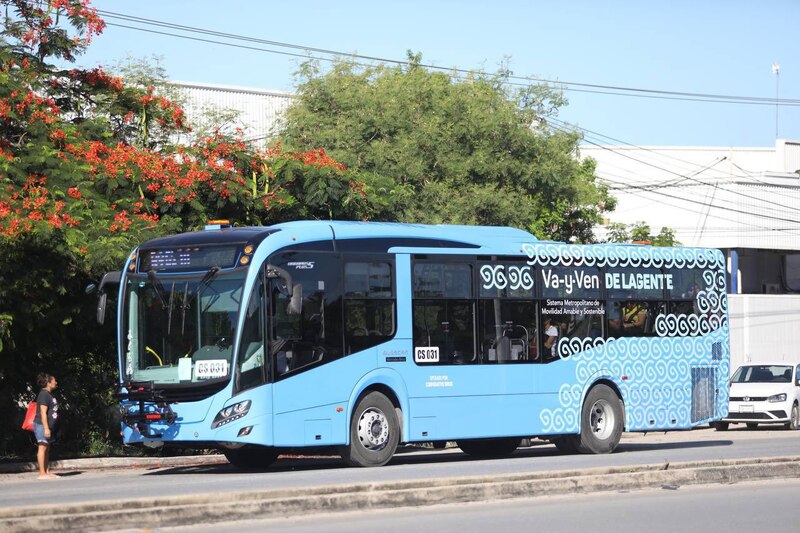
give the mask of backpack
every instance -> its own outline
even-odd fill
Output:
[[[34,421],[36,415],[37,403],[36,401],[32,401],[28,404],[26,413],[21,428],[22,426],[22,430],[33,431],[33,427]]]

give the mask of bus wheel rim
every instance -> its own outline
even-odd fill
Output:
[[[359,419],[357,431],[359,439],[364,448],[369,450],[376,451],[383,449],[387,444],[389,436],[389,423],[387,418],[381,410],[373,408],[369,408],[362,413]]]
[[[608,401],[602,399],[595,402],[591,407],[590,420],[590,427],[591,431],[595,437],[601,440],[605,440],[612,434],[615,423],[615,416],[612,408]]]

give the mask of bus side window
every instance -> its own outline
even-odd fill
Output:
[[[477,362],[475,343],[475,302],[473,298],[473,267],[471,263],[457,262],[449,262],[419,261],[414,263],[412,276],[413,294],[412,298],[413,316],[413,341],[415,349],[424,348],[427,353],[434,354],[433,359],[417,364],[468,364]]]
[[[385,261],[346,261],[344,269],[345,282],[344,299],[344,317],[345,349],[347,354],[354,353],[375,346],[394,337],[396,320],[395,314],[396,302],[394,295],[393,271],[392,263]]]
[[[668,308],[666,298],[667,291],[672,277],[670,272],[655,268],[639,268],[617,267],[608,269],[606,279],[614,280],[615,285],[606,287],[607,305],[607,338],[636,337],[649,337],[656,336],[655,325],[657,317],[666,313]]]

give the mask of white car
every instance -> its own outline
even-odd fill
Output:
[[[760,424],[782,424],[788,429],[800,429],[800,364],[796,365],[783,363],[745,365],[738,368],[730,380],[729,409],[728,416],[715,424],[716,430],[725,431],[731,423],[746,423],[748,428],[753,429]]]

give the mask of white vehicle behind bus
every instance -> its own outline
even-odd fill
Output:
[[[714,426],[717,430],[726,431],[731,423],[746,423],[748,428],[754,429],[760,424],[783,424],[787,429],[800,430],[800,364],[796,365],[776,362],[740,366],[731,378],[728,416]]]

